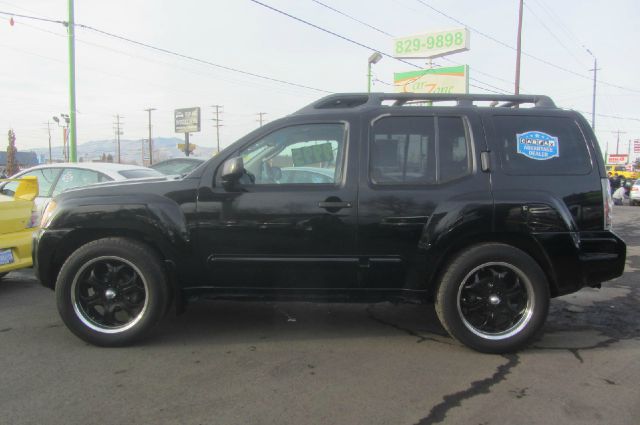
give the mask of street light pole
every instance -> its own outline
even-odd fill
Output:
[[[595,132],[595,121],[596,99],[596,90],[597,76],[597,72],[599,69],[597,67],[597,59],[589,49],[585,47],[586,51],[593,57],[594,61],[594,67],[589,71],[593,71],[594,75],[593,80],[593,85],[592,108],[592,128]]]
[[[372,65],[377,63],[382,59],[382,55],[378,52],[374,52],[368,59],[368,66],[367,81],[368,79],[367,92],[370,93],[371,91],[372,69]]]
[[[69,144],[70,162],[77,162],[77,151],[76,114],[76,104],[75,81],[75,34],[74,11],[74,0],[68,0],[68,39],[69,61],[69,105],[70,109],[69,118],[70,119],[69,128],[70,132],[69,137]]]
[[[523,0],[519,0],[519,18],[518,22],[517,45],[516,67],[515,84],[515,90],[513,94],[518,95],[520,91],[520,79],[521,57],[521,39],[522,31],[523,9]]]

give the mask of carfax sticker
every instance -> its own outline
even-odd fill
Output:
[[[559,157],[559,142],[558,137],[555,137],[543,132],[537,131],[529,131],[521,134],[517,134],[517,152],[531,159],[538,160],[547,160],[555,157]]]

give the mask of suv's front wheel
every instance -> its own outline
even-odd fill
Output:
[[[105,238],[88,243],[72,253],[62,267],[56,283],[56,294],[58,310],[64,322],[71,331],[86,342],[102,346],[119,346],[128,344],[148,333],[162,318],[168,298],[168,289],[166,276],[158,256],[148,247],[138,242],[123,238]]]
[[[487,243],[474,246],[461,253],[459,257],[450,263],[444,273],[436,295],[436,311],[442,324],[451,335],[464,344],[478,351],[492,353],[503,353],[517,350],[527,344],[538,332],[545,322],[549,305],[549,288],[545,274],[536,261],[524,252],[512,246],[496,243]]]

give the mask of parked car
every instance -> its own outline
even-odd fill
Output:
[[[107,181],[119,181],[128,179],[154,177],[162,177],[162,174],[149,168],[133,165],[106,163],[56,163],[52,164],[40,165],[24,170],[13,177],[18,179],[29,176],[38,177],[38,195],[34,200],[40,214],[51,198],[69,189]],[[18,185],[17,180],[0,184],[0,195],[13,196]]]
[[[37,224],[35,210],[34,199],[37,195],[38,184],[36,177],[26,177],[18,180],[8,180],[16,183],[15,193],[12,197],[0,195],[0,279],[11,271],[32,266],[32,244],[33,232]]]
[[[640,180],[635,180],[635,181],[631,187],[629,194],[630,204],[630,205],[635,206],[640,205]]]
[[[182,158],[174,158],[162,161],[151,165],[150,168],[151,168],[165,175],[181,175],[186,174],[205,162],[205,160],[201,158],[187,157]]]
[[[329,169],[314,167],[285,167],[280,170],[281,176],[278,182],[279,184],[304,183],[313,184],[332,183],[335,179],[335,171]]]
[[[601,152],[589,124],[578,112],[560,109],[546,96],[402,94],[337,94],[326,97],[285,118],[270,123],[245,136],[183,178],[88,187],[61,193],[47,206],[36,241],[35,268],[43,285],[55,290],[59,313],[69,329],[85,341],[102,346],[126,345],[148,334],[174,301],[181,312],[187,300],[203,295],[222,299],[374,302],[378,301],[435,302],[437,315],[448,333],[466,345],[482,352],[501,353],[521,349],[537,335],[545,322],[551,298],[577,291],[584,286],[595,287],[624,273],[626,244],[611,230],[611,195]],[[327,181],[282,182],[282,170],[295,171],[299,166],[325,170]]]

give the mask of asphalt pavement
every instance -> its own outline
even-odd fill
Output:
[[[151,338],[136,346],[115,349],[95,348],[74,337],[63,325],[57,313],[53,292],[38,285],[30,270],[9,274],[0,284],[0,424],[406,424],[639,424],[640,416],[640,207],[614,207],[615,229],[629,244],[626,274],[598,289],[587,289],[552,301],[550,314],[542,336],[527,349],[512,355],[486,355],[473,352],[450,339],[439,325],[432,306],[373,304],[250,303],[203,301],[192,304],[184,315],[167,317]]]

